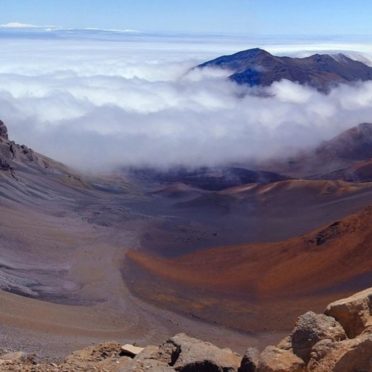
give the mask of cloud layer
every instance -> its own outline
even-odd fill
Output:
[[[146,36],[137,36],[123,41],[65,40],[28,40],[11,38],[3,40],[0,61],[0,117],[6,122],[14,139],[56,159],[77,167],[94,170],[126,165],[149,165],[166,166],[180,164],[195,166],[216,164],[277,156],[315,145],[360,122],[372,121],[372,83],[367,83],[340,87],[325,96],[312,89],[285,81],[275,84],[269,89],[270,97],[257,97],[253,92],[229,82],[221,71],[186,72],[199,62],[219,55],[250,47],[239,40],[234,43],[218,40],[157,39]],[[269,50],[302,54],[306,46],[275,46]],[[360,50],[368,61],[370,51],[359,45],[352,47],[346,49]],[[324,45],[318,49],[337,49],[333,45]]]

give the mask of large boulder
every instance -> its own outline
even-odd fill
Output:
[[[277,348],[273,346],[269,346],[261,353],[260,358],[258,365],[257,372],[305,372],[305,365],[304,361],[290,351]]]
[[[343,327],[350,338],[355,337],[363,332],[368,327],[372,326],[372,320],[371,316],[372,310],[372,287],[366,290],[355,294],[349,297],[332,303],[327,306],[325,313],[326,314],[335,318]]]
[[[2,138],[6,140],[10,139],[8,137],[8,131],[6,126],[3,122],[3,121],[0,120],[0,138]]]
[[[176,371],[187,372],[237,372],[241,362],[241,357],[229,349],[221,349],[210,343],[201,341],[190,337],[184,334],[178,334],[170,339],[160,347],[160,352],[169,355],[169,365],[173,367]]]
[[[345,332],[341,325],[332,317],[321,314],[316,314],[313,312],[308,312],[299,317],[293,330],[291,336],[291,341],[293,352],[307,363],[310,358],[310,354],[314,345],[320,341],[326,339],[333,341],[345,340],[346,336]]]
[[[312,355],[307,367],[309,372],[326,372],[330,371],[337,372],[345,372],[349,371],[368,372],[372,371],[372,334],[365,334],[356,338],[335,343],[329,340],[324,340],[315,346],[313,350]]]
[[[334,366],[333,370],[334,372],[357,371],[372,371],[372,335],[366,335],[345,343],[347,346],[344,353],[338,358]]]

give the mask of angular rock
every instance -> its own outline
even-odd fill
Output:
[[[353,339],[331,344],[327,346],[323,345],[322,347],[324,356],[323,354],[319,359],[312,353],[312,357],[308,365],[308,371],[315,372],[326,372],[330,371],[337,372],[368,372],[372,371],[372,335],[363,335]],[[313,349],[319,349],[318,345]]]
[[[255,348],[248,348],[243,357],[240,367],[238,371],[241,372],[256,372],[258,367],[260,355],[258,350]]]
[[[344,354],[336,361],[334,368],[334,372],[357,371],[372,371],[372,335],[367,335],[369,336],[359,338],[353,342],[348,342],[348,348]]]
[[[229,349],[221,349],[210,343],[201,341],[190,337],[184,334],[179,334],[173,337],[160,347],[160,351],[164,350],[167,351],[171,362],[169,363],[176,371],[187,372],[233,372],[238,371],[241,361],[241,357]]]
[[[132,357],[132,358],[141,353],[144,349],[145,348],[135,346],[130,344],[126,344],[121,347],[122,352],[121,353],[122,355]]]
[[[305,365],[304,361],[290,351],[277,348],[273,346],[269,346],[260,354],[260,359],[257,370],[259,372],[305,372]]]
[[[341,325],[333,318],[322,314],[316,314],[313,312],[307,312],[298,318],[296,325],[291,335],[291,342],[294,355],[295,354],[306,362],[308,362],[310,358],[310,354],[313,346],[323,339],[328,339],[334,341],[344,340],[346,336],[345,332]]]
[[[344,328],[348,337],[352,338],[362,333],[367,327],[372,326],[372,320],[371,316],[372,310],[372,287],[366,290],[355,294],[347,298],[336,301],[328,305],[324,314],[334,317]]]

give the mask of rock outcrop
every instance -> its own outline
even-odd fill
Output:
[[[320,341],[326,339],[333,341],[340,341],[346,338],[345,332],[341,325],[332,317],[321,314],[316,314],[312,312],[308,312],[300,316],[290,337],[290,340],[294,354],[301,358],[307,363],[310,358],[310,354],[314,345]]]
[[[3,121],[0,120],[0,138],[2,138],[6,140],[10,139],[8,137],[8,131],[6,126]]]
[[[307,372],[372,372],[372,328],[370,324],[371,316],[371,288],[345,299],[330,304],[326,310],[327,315],[309,312],[299,317],[291,334],[276,346],[268,346],[260,353],[257,349],[248,348],[243,358],[229,349],[222,349],[212,344],[181,334],[176,335],[159,346],[148,346],[143,348],[132,345],[121,345],[117,343],[108,343],[90,347],[73,353],[60,364],[37,362],[37,357],[20,352],[0,355],[0,371],[46,372],[57,371],[73,371],[172,372]]]
[[[348,336],[352,338],[357,336],[363,332],[367,328],[372,326],[372,287],[366,290],[358,293],[348,298],[337,301],[329,304],[325,312],[328,315],[336,319],[344,328]]]
[[[4,122],[0,120],[0,175],[10,175],[17,180],[17,175],[18,169],[30,173],[43,173],[48,172],[51,174],[59,174],[76,179],[71,170],[62,164],[55,161],[34,151],[30,148],[24,145],[20,145],[9,139],[8,130]]]
[[[9,140],[8,130],[4,122],[0,120],[0,171],[5,171],[10,173],[14,178],[17,161],[21,161],[33,162],[37,160],[32,150],[23,145],[22,146],[15,144],[15,142]]]
[[[162,344],[161,349],[170,350],[172,351],[169,365],[173,366],[176,371],[192,372],[193,371],[207,372],[211,371],[232,372],[237,370],[241,362],[241,357],[237,354],[233,353],[230,349],[220,349],[214,345],[207,342],[203,342],[199,340],[189,337],[184,334],[179,334],[172,338],[163,345]]]

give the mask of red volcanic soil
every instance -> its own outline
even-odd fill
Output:
[[[221,247],[170,259],[155,257],[136,251],[130,251],[127,255],[127,268],[137,275],[136,287],[131,289],[138,295],[158,304],[199,317],[248,331],[277,330],[286,329],[300,312],[310,308],[315,310],[320,309],[329,301],[363,288],[372,283],[372,206],[362,211],[305,235],[276,243],[263,243]],[[142,285],[141,277],[152,278],[151,288]]]

